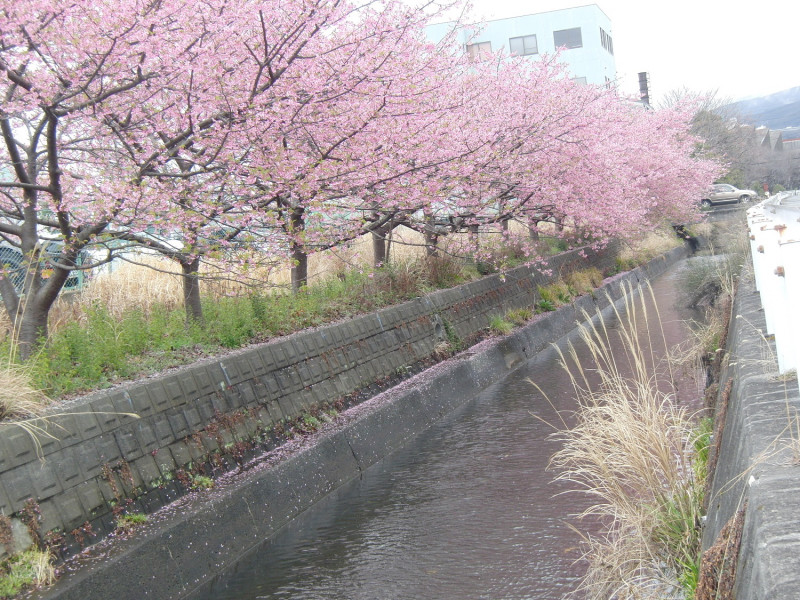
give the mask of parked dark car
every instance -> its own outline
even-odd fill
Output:
[[[706,194],[701,200],[701,206],[704,208],[709,208],[716,205],[746,202],[757,197],[757,193],[752,190],[742,190],[728,184],[714,184],[707,190]]]

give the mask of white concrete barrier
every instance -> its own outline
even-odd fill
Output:
[[[775,336],[779,370],[781,374],[797,369],[800,363],[800,191],[791,191],[778,194],[748,209],[747,214],[756,285],[760,294],[765,314],[767,333]]]

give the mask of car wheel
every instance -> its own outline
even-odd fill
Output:
[[[740,195],[739,202],[742,203],[747,202],[750,200],[750,196],[748,195],[742,195],[741,197]]]
[[[707,199],[703,199],[700,204],[702,208],[707,209],[712,207],[712,205],[711,201]]]

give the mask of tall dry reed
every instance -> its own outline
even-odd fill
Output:
[[[619,329],[611,329],[601,317],[581,327],[581,337],[591,353],[591,364],[583,364],[572,344],[561,358],[572,382],[579,403],[574,426],[556,434],[564,446],[552,458],[552,467],[558,471],[557,479],[574,483],[594,502],[580,517],[600,524],[601,534],[586,536],[585,559],[589,566],[579,591],[585,598],[600,600],[631,598],[653,599],[680,598],[695,585],[698,569],[703,482],[692,467],[694,421],[684,408],[678,407],[670,393],[670,369],[661,366],[654,347],[663,336],[658,329],[658,315],[650,315],[644,290],[627,290],[624,316],[617,312]],[[611,339],[618,335],[624,352],[619,355]]]

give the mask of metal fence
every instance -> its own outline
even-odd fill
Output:
[[[774,335],[780,374],[799,369],[800,363],[800,190],[780,193],[748,209],[747,215],[756,287],[760,293],[766,320],[767,334]]]

